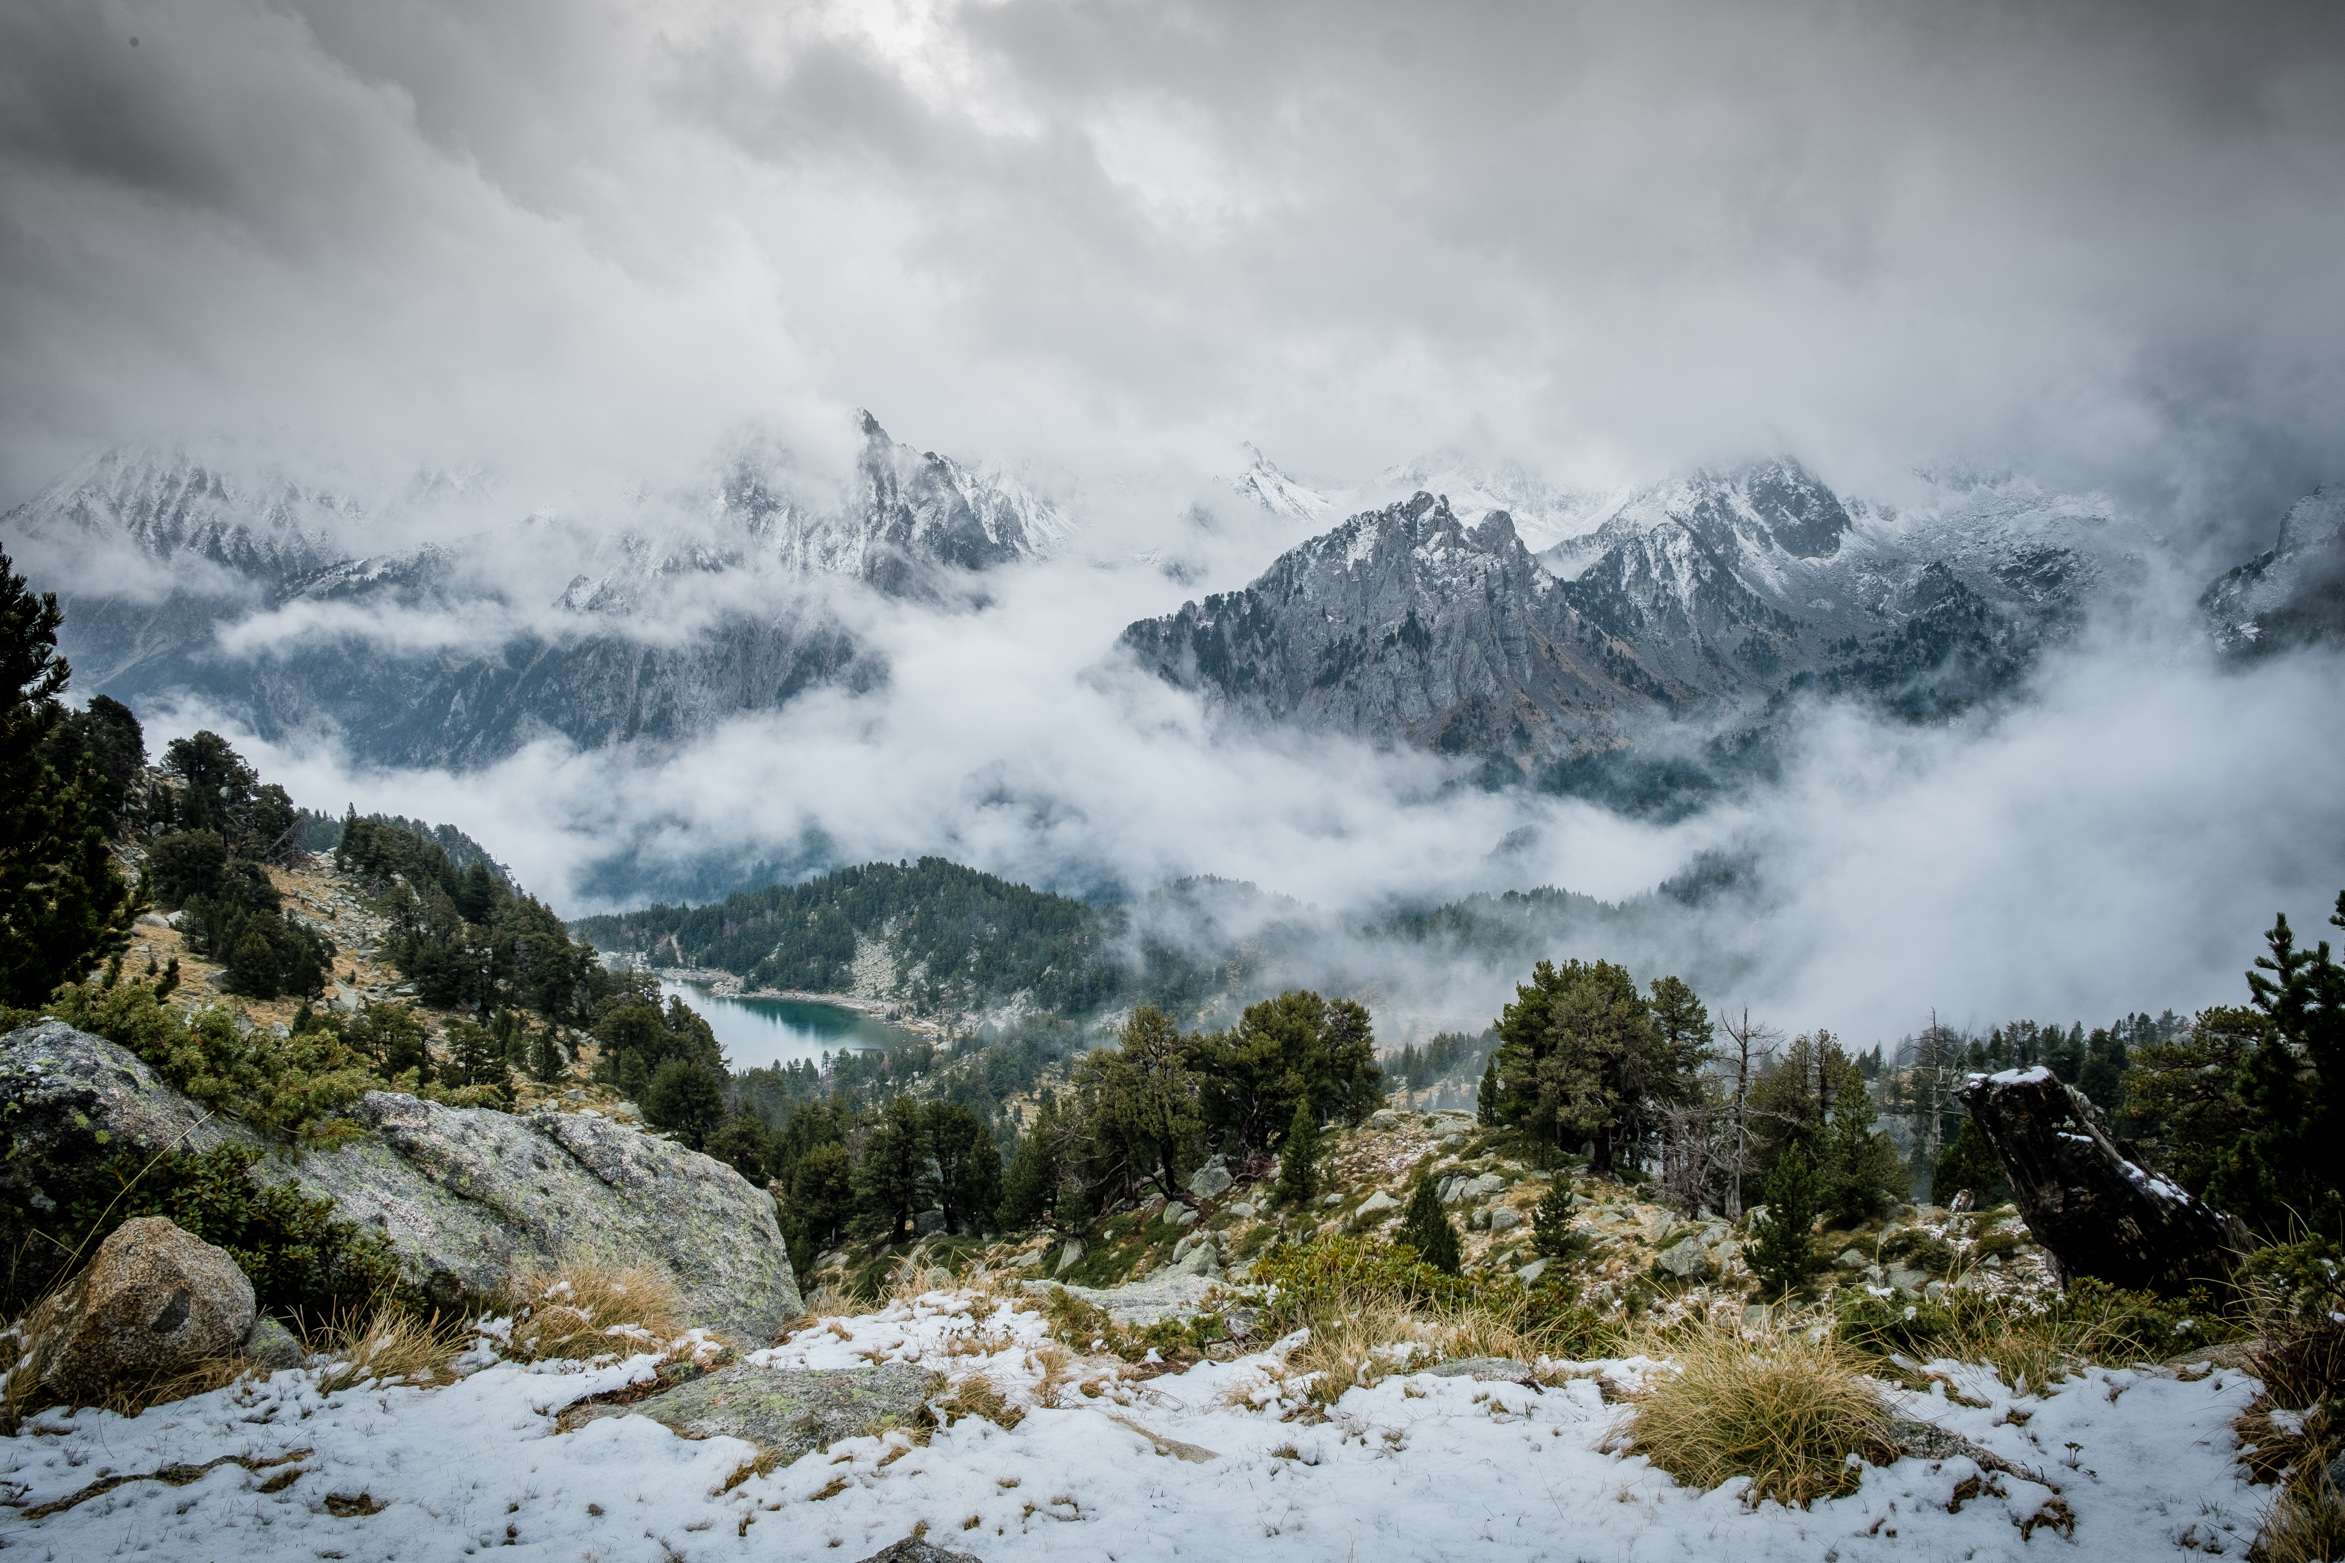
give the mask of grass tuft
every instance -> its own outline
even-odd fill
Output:
[[[318,1381],[322,1391],[330,1393],[368,1383],[441,1384],[454,1378],[454,1362],[471,1340],[471,1331],[458,1321],[443,1321],[436,1312],[424,1314],[396,1301],[384,1300],[363,1309],[342,1309],[302,1336],[307,1350],[327,1361]]]
[[[656,1270],[575,1265],[524,1277],[512,1288],[508,1300],[514,1314],[508,1350],[524,1360],[579,1359],[663,1349],[682,1335],[681,1301],[673,1282]]]
[[[1659,1376],[1637,1395],[1628,1430],[1628,1448],[1688,1486],[1709,1490],[1737,1476],[1750,1478],[1747,1502],[1771,1501],[1804,1507],[1818,1497],[1845,1495],[1857,1487],[1863,1463],[1894,1459],[1888,1408],[1855,1351],[1832,1340],[1791,1333],[1747,1341],[1721,1330],[1690,1334],[1676,1349],[1677,1373]]]

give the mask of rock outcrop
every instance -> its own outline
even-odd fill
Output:
[[[1962,1094],[1965,1104],[2000,1159],[2027,1227],[2068,1276],[2089,1275],[2122,1286],[2175,1292],[2228,1271],[2228,1254],[2242,1242],[2234,1222],[2178,1186],[2122,1155],[2086,1098],[2040,1067],[1972,1077]]]
[[[648,1417],[687,1437],[735,1436],[752,1443],[787,1463],[843,1439],[918,1424],[932,1392],[933,1376],[921,1367],[900,1363],[841,1370],[781,1369],[746,1360],[698,1377],[625,1408],[628,1413]]]
[[[124,1048],[52,1020],[0,1036],[0,1112],[6,1124],[6,1196],[34,1208],[61,1203],[41,1187],[118,1152],[148,1156],[173,1147],[200,1151],[235,1140],[262,1152],[253,1175],[332,1199],[340,1218],[382,1233],[407,1274],[427,1290],[453,1298],[491,1296],[522,1274],[575,1263],[652,1268],[670,1277],[682,1298],[685,1322],[760,1344],[803,1308],[771,1197],[718,1161],[603,1115],[452,1107],[397,1093],[369,1093],[351,1112],[363,1132],[334,1147],[300,1149],[271,1142],[235,1121],[201,1111]]]
[[[26,1321],[24,1337],[43,1392],[68,1405],[102,1404],[110,1395],[157,1386],[240,1350],[256,1323],[255,1295],[249,1280],[228,1253],[187,1233],[165,1217],[139,1217],[126,1222],[105,1239],[82,1272],[40,1305]]]

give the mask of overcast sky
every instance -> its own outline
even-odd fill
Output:
[[[1763,447],[1790,446],[1845,483],[1917,460],[2005,461],[2261,539],[2283,501],[2345,465],[2345,5],[2313,3],[1378,4],[1191,1],[718,5],[690,0],[15,0],[0,11],[0,498],[17,499],[91,447],[129,436],[229,433],[388,468],[475,461],[575,486],[686,466],[746,419],[814,448],[859,404],[917,445],[1033,464],[1105,491],[1129,472],[1225,469],[1240,438],[1305,471],[1350,475],[1461,439],[1596,480]]]

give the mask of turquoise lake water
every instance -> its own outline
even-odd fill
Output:
[[[695,985],[662,980],[663,996],[679,997],[708,1020],[733,1070],[800,1061],[818,1061],[825,1053],[877,1049],[907,1033],[855,1011],[827,1004],[793,1000],[723,997]]]

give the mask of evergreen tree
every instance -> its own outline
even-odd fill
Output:
[[[1985,1208],[2005,1203],[2010,1197],[2009,1183],[1999,1160],[1982,1131],[1966,1115],[1955,1135],[1947,1143],[1932,1171],[1931,1198],[1936,1204],[1948,1204],[1958,1192],[1969,1191],[1978,1207]]]
[[[115,821],[111,775],[117,757],[59,741],[65,717],[59,698],[71,677],[68,663],[54,649],[61,616],[54,594],[34,594],[0,551],[0,1005],[35,1008],[61,983],[81,978],[123,944],[135,905],[131,889],[115,870],[105,837]]]
[[[1752,1219],[1755,1236],[1747,1251],[1748,1263],[1765,1288],[1780,1296],[1802,1286],[1817,1269],[1812,1233],[1819,1206],[1815,1172],[1805,1150],[1794,1144],[1779,1157],[1765,1184],[1766,1208]]]
[[[878,1224],[887,1242],[899,1242],[910,1234],[913,1217],[925,1207],[933,1188],[926,1137],[918,1105],[910,1098],[900,1094],[890,1097],[864,1136],[862,1148],[855,1162],[855,1195],[862,1212]]]
[[[1459,1274],[1462,1263],[1462,1248],[1459,1236],[1441,1203],[1436,1185],[1429,1174],[1419,1179],[1404,1214],[1398,1235],[1399,1241],[1409,1246],[1420,1260],[1444,1274]]]
[[[488,1087],[509,1098],[512,1084],[504,1042],[489,1028],[468,1020],[456,1020],[447,1027],[448,1057],[446,1079],[458,1086]]]
[[[1168,1200],[1181,1199],[1183,1182],[1194,1165],[1204,1125],[1203,1082],[1172,1019],[1161,1010],[1144,1004],[1134,1011],[1119,1034],[1119,1047],[1098,1049],[1077,1061],[1074,1079],[1082,1098],[1082,1117],[1090,1132],[1104,1141],[1109,1157],[1151,1184]]]
[[[648,1125],[672,1133],[689,1148],[700,1150],[722,1122],[725,1114],[723,1073],[702,1057],[672,1057],[658,1066],[639,1102]]]
[[[1822,1141],[1822,1155],[1817,1171],[1818,1193],[1825,1213],[1836,1226],[1856,1227],[1883,1214],[1910,1190],[1909,1175],[1890,1137],[1874,1130],[1875,1110],[1860,1075],[1851,1089],[1844,1090],[1835,1102]]]
[[[1048,1218],[1055,1209],[1061,1172],[1060,1145],[1061,1133],[1055,1101],[1046,1093],[1041,1101],[1034,1124],[1018,1139],[1003,1179],[1003,1192],[997,1220],[1002,1230],[1017,1231]]]
[[[1496,1126],[1500,1121],[1500,1088],[1497,1057],[1495,1051],[1486,1064],[1477,1090],[1476,1107],[1477,1122],[1484,1127]]]
[[[1533,1249],[1538,1255],[1560,1263],[1568,1263],[1587,1252],[1591,1244],[1590,1237],[1576,1228],[1578,1202],[1568,1177],[1557,1174],[1533,1212]]]
[[[762,1122],[750,1114],[735,1112],[727,1116],[705,1146],[706,1153],[732,1167],[753,1184],[762,1187],[773,1172],[772,1135]]]
[[[549,1022],[532,1030],[527,1049],[528,1067],[533,1078],[544,1084],[551,1084],[562,1079],[568,1071],[570,1059],[556,1027]]]
[[[935,1188],[947,1232],[973,1231],[991,1218],[1001,1199],[1002,1172],[998,1149],[984,1120],[969,1108],[955,1101],[930,1102],[922,1116],[929,1158],[935,1169]]]
[[[1525,1128],[1547,1147],[1587,1144],[1592,1169],[1602,1174],[1642,1154],[1661,1109],[1691,1100],[1697,1088],[1699,1055],[1709,1033],[1708,1015],[1675,978],[1655,985],[1669,1007],[1667,1031],[1626,970],[1612,963],[1571,961],[1560,967],[1542,960],[1496,1022],[1500,1118]]]
[[[812,1147],[797,1159],[791,1170],[787,1208],[792,1224],[804,1234],[811,1249],[818,1252],[836,1242],[855,1212],[854,1171],[848,1147],[843,1142],[831,1141]]]
[[[1280,1165],[1275,1192],[1276,1201],[1286,1209],[1299,1210],[1308,1206],[1318,1193],[1319,1124],[1307,1098],[1297,1100],[1286,1134],[1279,1147]]]

